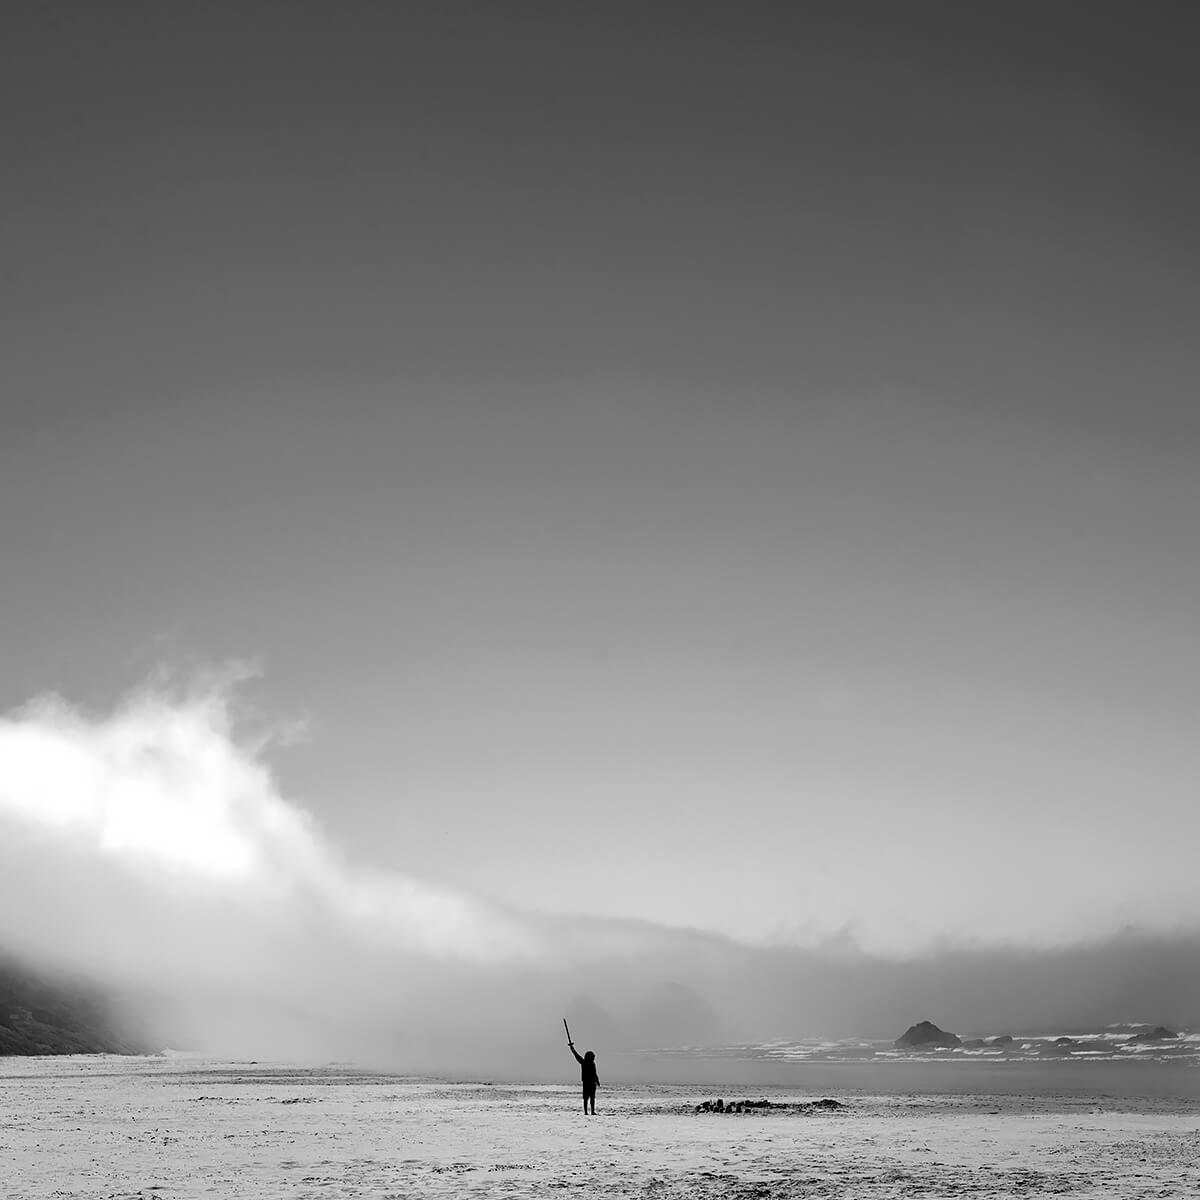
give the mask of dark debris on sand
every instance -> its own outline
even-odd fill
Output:
[[[827,1098],[815,1101],[793,1102],[773,1102],[769,1100],[745,1100],[731,1101],[727,1104],[722,1098],[695,1105],[695,1113],[737,1114],[769,1112],[786,1112],[809,1113],[842,1109],[846,1106],[835,1099]]]

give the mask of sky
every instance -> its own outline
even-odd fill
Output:
[[[1190,4],[300,4],[6,4],[0,16],[0,404],[0,810],[12,837],[129,865],[145,850],[171,874],[207,876],[229,847],[227,819],[254,824],[292,877],[336,874],[334,910],[396,908],[400,944],[518,947],[542,919],[575,921],[575,939],[625,919],[769,949],[847,945],[891,958],[980,945],[1015,952],[1196,928],[1200,707],[1200,413],[1195,329],[1200,311],[1200,97],[1191,59],[1198,16]],[[169,713],[206,731],[263,786],[209,777],[196,744],[171,742]],[[189,792],[140,756],[178,756],[201,781]]]

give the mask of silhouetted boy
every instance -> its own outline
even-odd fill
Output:
[[[581,1067],[581,1076],[584,1113],[588,1114],[589,1102],[591,1106],[591,1115],[595,1115],[595,1094],[599,1082],[597,1072],[594,1051],[588,1050],[582,1058],[575,1049],[573,1041],[568,1044],[575,1058]]]

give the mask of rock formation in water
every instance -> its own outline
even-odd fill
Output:
[[[1177,1039],[1179,1035],[1164,1026],[1157,1026],[1150,1030],[1133,1035],[1128,1039],[1126,1044],[1140,1044]]]
[[[629,1038],[626,1032],[606,1009],[583,993],[577,993],[563,1007],[572,1035],[579,1038],[581,1053],[589,1047],[610,1048],[628,1045]]]
[[[664,981],[645,992],[641,998],[635,1021],[637,1039],[640,1047],[691,1046],[713,1045],[719,1043],[722,1037],[721,1021],[712,1005],[694,989],[681,983]]]
[[[901,1049],[909,1049],[935,1047],[956,1047],[962,1045],[961,1041],[955,1034],[944,1031],[927,1019],[909,1027],[903,1035],[895,1040],[894,1047]]]

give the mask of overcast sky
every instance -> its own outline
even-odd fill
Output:
[[[350,862],[527,909],[689,924],[755,941],[811,941],[846,929],[872,949],[910,950],[938,937],[1030,942],[1193,922],[1200,896],[1194,849],[1200,830],[1200,336],[1200,146],[1195,7],[1189,4],[4,4],[0,27],[0,710],[55,692],[98,719],[160,665],[256,661],[264,674],[247,695],[260,714],[305,726],[303,741],[265,752],[282,792]]]

